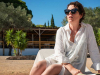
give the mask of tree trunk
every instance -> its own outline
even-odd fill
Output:
[[[19,56],[19,48],[17,51],[17,55]]]
[[[22,50],[20,50],[20,56],[22,56]]]
[[[11,56],[12,48],[11,44],[10,46],[9,44],[9,56]]]

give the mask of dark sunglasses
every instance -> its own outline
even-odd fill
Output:
[[[80,11],[76,8],[75,8],[71,10],[68,10],[70,9],[66,9],[64,10],[65,14],[67,14],[68,15],[70,11],[71,11],[72,14],[75,14],[77,10],[78,11]]]

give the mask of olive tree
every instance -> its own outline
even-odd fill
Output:
[[[19,6],[16,8],[14,8],[13,4],[8,3],[8,8],[5,3],[1,2],[0,3],[0,29],[9,28],[30,28],[32,24],[31,19],[31,15],[30,14],[26,15],[27,12],[26,11],[23,7],[23,9]]]

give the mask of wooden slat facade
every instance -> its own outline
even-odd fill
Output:
[[[43,28],[40,28],[36,29],[31,30],[33,31],[28,31],[27,34],[28,36],[26,37],[30,37],[30,41],[28,41],[28,45],[32,46],[33,47],[38,47],[39,49],[48,47],[49,48],[54,47],[55,43],[55,40],[56,32],[58,28],[52,29],[46,28],[48,29]],[[31,39],[31,37],[32,37],[32,38]]]
[[[32,28],[28,30],[20,29],[18,30],[22,30],[26,32],[27,32],[28,43],[27,47],[30,47],[35,48],[36,47],[40,49],[42,48],[46,48],[46,47],[50,48],[54,47],[55,43],[55,38],[56,32],[58,28],[39,28],[35,27],[37,28]],[[3,30],[2,33],[0,33],[2,36],[2,38],[0,38],[1,42],[0,40],[0,45],[2,45],[3,50],[6,46],[7,48],[6,42],[4,40],[4,35],[6,34],[4,34],[6,30]],[[19,29],[15,29],[13,30],[17,30]]]

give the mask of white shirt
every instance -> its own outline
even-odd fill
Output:
[[[69,22],[66,26],[62,27],[60,27],[57,31],[56,35],[56,39],[55,48],[54,47],[56,58],[53,58],[56,60],[60,63],[71,63],[69,59],[66,55],[66,54],[63,42],[64,38],[65,38],[67,37],[63,36],[62,32],[62,28],[64,28],[67,34],[68,41],[70,45],[69,47],[68,45],[69,49],[68,47],[67,52],[70,50],[71,45],[72,45],[79,42],[80,38],[82,34],[83,32],[84,34],[84,27],[86,27],[86,31],[87,41],[86,39],[87,43],[86,50],[86,55],[89,50],[89,52],[90,56],[93,62],[92,68],[94,68],[96,70],[100,70],[100,58],[99,49],[98,49],[94,34],[92,26],[88,24],[81,23],[81,27],[75,36],[74,41],[74,43],[70,41],[70,37],[71,31],[69,27]],[[86,64],[86,60],[87,56],[87,55],[83,57],[85,57],[85,61],[84,62],[83,60],[84,64],[79,64],[75,65],[77,64],[72,64],[75,68],[80,69]],[[82,51],[80,51],[78,55],[79,56],[78,60],[82,60],[83,55],[82,57]],[[78,67],[81,66],[80,68]]]

